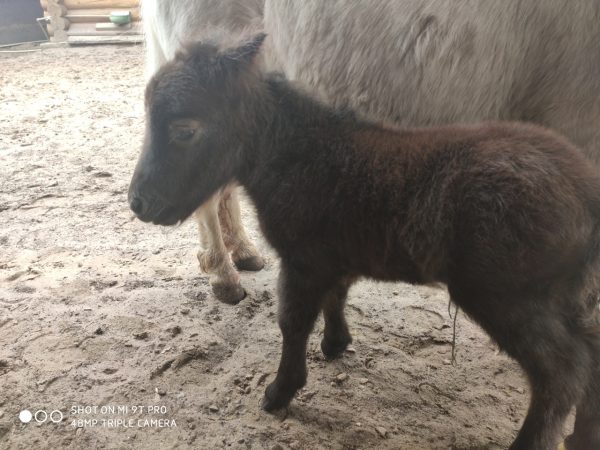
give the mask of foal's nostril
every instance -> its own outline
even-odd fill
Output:
[[[141,215],[144,211],[144,204],[142,200],[138,197],[134,197],[130,202],[130,207],[133,212],[137,215]]]

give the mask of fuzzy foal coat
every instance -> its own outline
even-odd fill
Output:
[[[340,355],[351,340],[343,311],[348,288],[359,277],[420,283],[446,282],[452,300],[476,321],[524,368],[533,389],[529,413],[511,449],[546,450],[555,447],[564,421],[572,406],[577,406],[576,428],[567,442],[569,450],[600,449],[600,311],[598,307],[600,251],[600,179],[578,150],[556,134],[538,127],[514,123],[505,123],[408,130],[383,128],[321,105],[276,76],[261,77],[247,64],[256,49],[250,45],[228,55],[199,44],[162,69],[148,86],[147,96],[149,116],[145,147],[129,191],[132,198],[154,192],[154,202],[166,201],[170,209],[154,208],[162,214],[143,218],[158,223],[171,224],[186,217],[214,191],[235,179],[244,186],[255,204],[263,233],[281,257],[279,324],[283,335],[282,357],[276,379],[267,388],[262,407],[270,411],[287,405],[306,380],[306,343],[318,313],[323,312],[326,326],[321,347],[328,358]],[[201,124],[189,142],[174,143],[168,135],[171,122],[185,116]]]
[[[528,374],[534,394],[530,414],[512,449],[553,449],[557,434],[570,408],[584,395],[590,396],[579,404],[580,423],[596,423],[578,434],[583,444],[570,449],[593,449],[600,444],[600,315],[597,307],[600,206],[600,185],[596,175],[577,149],[550,131],[516,123],[401,131],[384,129],[329,110],[296,94],[286,84],[270,81],[269,92],[278,107],[268,129],[261,130],[246,143],[252,162],[238,175],[256,206],[263,233],[282,258],[280,325],[284,336],[283,358],[277,379],[268,389],[263,405],[268,409],[284,406],[305,382],[305,362],[287,358],[285,340],[305,342],[319,309],[324,308],[327,329],[321,346],[326,356],[337,357],[351,340],[341,311],[349,285],[359,277],[422,283],[446,282],[451,298],[495,339],[503,350],[516,359]]]
[[[443,282],[451,286],[467,286],[501,294],[529,287],[541,288],[552,283],[555,277],[580,272],[590,245],[597,239],[595,227],[600,217],[600,190],[597,178],[578,150],[552,132],[534,126],[512,123],[402,131],[382,128],[330,110],[299,95],[282,82],[271,80],[269,89],[278,106],[268,129],[261,130],[246,143],[251,162],[238,176],[256,205],[265,235],[283,258],[331,277],[366,276],[382,280],[401,280],[413,283]]]

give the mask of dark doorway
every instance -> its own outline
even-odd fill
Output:
[[[0,45],[43,40],[47,39],[40,27],[36,21],[37,18],[43,17],[43,11],[41,6],[39,0],[0,0]]]

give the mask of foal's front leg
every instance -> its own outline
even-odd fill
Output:
[[[313,328],[316,319],[322,307],[327,294],[331,287],[331,283],[325,283],[320,280],[311,279],[311,274],[299,273],[282,262],[282,267],[279,277],[279,325],[283,336],[282,355],[276,378],[267,388],[262,403],[262,409],[270,411],[287,406],[292,399],[298,389],[304,386],[307,378],[306,357],[306,348],[309,335]]]

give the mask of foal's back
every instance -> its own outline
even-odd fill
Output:
[[[471,268],[460,275],[476,283],[483,278],[497,277],[496,283],[504,289],[537,280],[579,267],[600,212],[600,181],[578,149],[553,132],[536,126],[513,123],[491,123],[478,126],[455,126],[409,130],[386,128],[347,120],[330,129],[331,137],[319,134],[316,144],[307,146],[304,152],[294,152],[294,162],[284,167],[283,179],[293,181],[272,194],[290,205],[285,208],[287,220],[293,221],[298,249],[314,248],[310,253],[317,260],[349,272],[381,279],[401,279],[412,282],[448,281],[458,260]],[[515,263],[530,268],[518,277],[514,272]]]

